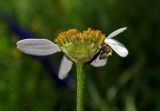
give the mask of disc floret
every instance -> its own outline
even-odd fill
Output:
[[[93,30],[89,28],[88,30],[81,32],[80,32],[76,29],[72,29],[62,33],[58,35],[58,36],[55,41],[59,46],[61,49],[71,61],[78,63],[85,63],[89,61],[99,52],[101,47],[104,43],[105,35],[103,35],[100,31],[96,30]]]

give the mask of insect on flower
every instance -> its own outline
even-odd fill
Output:
[[[106,38],[100,31],[88,29],[87,31],[83,31],[82,33],[75,29],[72,29],[63,33],[62,33],[57,37],[56,42],[57,43],[54,43],[46,39],[24,39],[17,42],[17,48],[23,52],[27,54],[39,56],[44,56],[53,54],[57,52],[62,51],[65,55],[62,60],[60,66],[58,75],[60,79],[64,79],[72,68],[73,62],[77,63],[80,62],[85,63],[89,63],[93,66],[95,67],[99,67],[104,66],[107,62],[108,57],[112,55],[112,50],[114,50],[118,55],[122,57],[126,57],[128,55],[128,51],[123,44],[122,44],[114,39],[112,38],[128,29],[125,27],[117,30],[113,32]]]
[[[112,55],[112,50],[114,50],[118,55],[122,57],[126,57],[128,55],[128,51],[123,44],[112,38],[114,37],[121,33],[127,29],[127,27],[123,27],[125,28],[121,28],[115,31],[110,34],[109,35],[106,39],[105,37],[104,43],[105,43],[101,48],[101,50],[98,57],[90,64],[96,67],[104,66],[107,62],[108,57]]]
[[[99,59],[103,59],[107,58],[112,55],[112,50],[108,45],[104,45],[101,47],[101,50],[100,54]]]

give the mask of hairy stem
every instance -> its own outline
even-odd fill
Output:
[[[77,111],[84,111],[84,64],[78,63],[76,64],[77,68]]]

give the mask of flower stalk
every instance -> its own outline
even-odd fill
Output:
[[[84,111],[84,83],[85,85],[84,76],[84,64],[82,63],[76,63],[77,71],[77,111]]]

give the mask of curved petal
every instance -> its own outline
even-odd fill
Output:
[[[99,55],[92,63],[91,61],[91,65],[95,67],[101,67],[105,65],[106,65],[107,61],[107,58],[103,59],[99,59]]]
[[[107,38],[110,39],[116,36],[121,33],[127,29],[127,27],[122,28],[118,29],[110,34],[109,35]]]
[[[61,61],[59,70],[58,77],[61,79],[65,79],[65,78],[68,74],[72,67],[73,64],[74,63],[69,60],[64,56],[62,59],[62,61]]]
[[[105,41],[105,43],[109,45],[118,55],[122,57],[126,57],[128,55],[128,51],[124,45],[116,40],[112,39],[110,39],[106,38]]]
[[[54,43],[46,39],[24,39],[17,42],[17,48],[21,51],[27,54],[39,56],[43,56],[50,55],[59,51],[60,51],[60,48]]]

